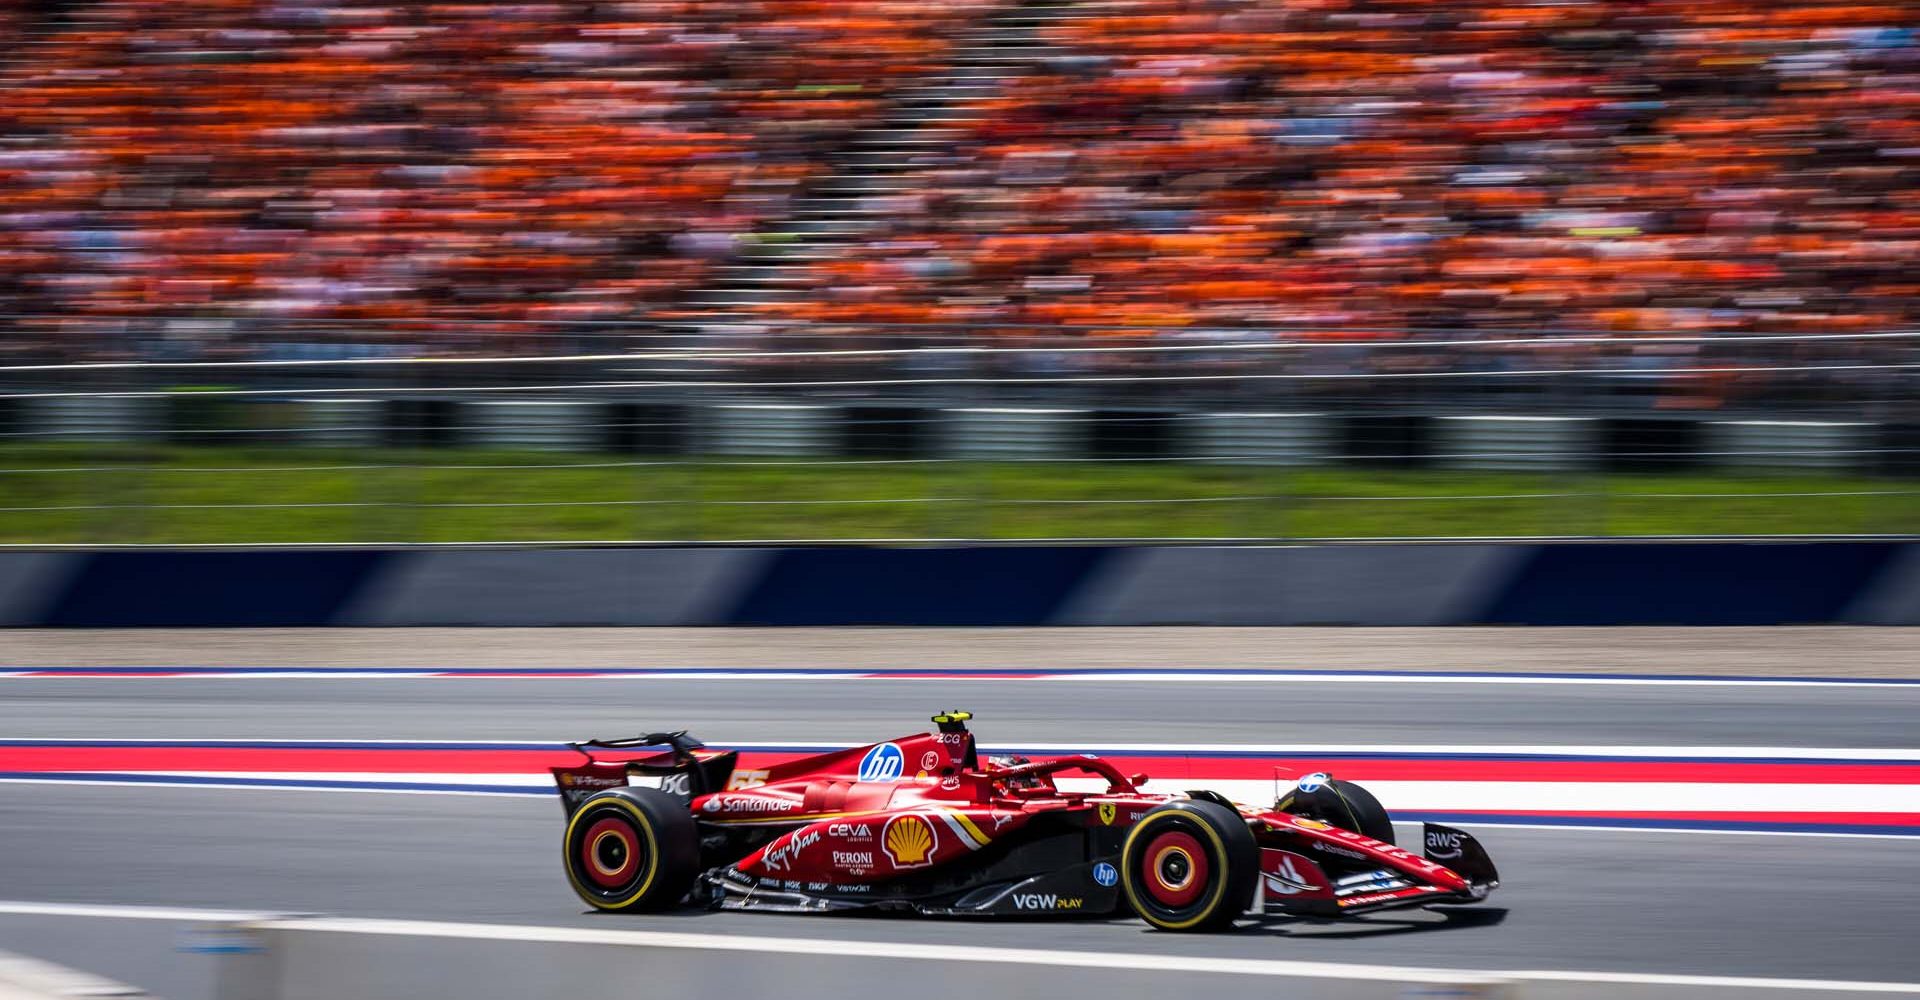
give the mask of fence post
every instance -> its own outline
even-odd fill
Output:
[[[111,468],[111,487],[101,499],[103,513],[109,522],[104,537],[135,544],[152,539],[151,527],[147,522],[154,516],[151,467],[157,449],[166,443],[173,414],[172,401],[164,397],[154,397],[161,404],[142,406],[137,401],[143,397],[129,397],[133,437],[131,454],[123,460],[106,463],[104,467]],[[147,369],[130,369],[126,381],[110,385],[109,391],[135,392],[153,388],[144,374]],[[110,405],[116,401],[108,397],[101,401]]]

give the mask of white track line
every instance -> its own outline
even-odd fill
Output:
[[[914,942],[869,941],[521,925],[317,917],[292,919],[221,910],[0,901],[0,915],[15,915],[178,920],[209,922],[257,921],[268,928],[315,933],[359,934],[483,941],[604,945],[724,952],[1004,964],[1112,970],[1392,981],[1415,979],[1438,984],[1472,985],[1516,979],[1742,989],[1920,994],[1920,983],[1904,983],[1567,971],[1515,971],[1444,969],[1112,952],[1031,949]]]
[[[1681,822],[1714,823],[1714,813],[1771,812],[1778,801],[1794,801],[1801,819],[1777,822],[1818,824],[1825,813],[1920,813],[1920,785],[1810,785],[1602,782],[1369,782],[1368,786],[1391,809],[1402,814],[1604,812],[1668,812],[1696,814]],[[540,795],[550,783],[544,775],[509,774],[354,772],[199,772],[108,772],[146,777],[92,777],[98,772],[48,773],[43,777],[0,777],[0,784],[230,790],[518,797]],[[1563,822],[1527,822],[1534,817],[1489,815],[1460,821],[1463,825],[1544,830],[1580,829],[1645,834],[1833,837],[1913,841],[1913,834],[1779,829],[1728,830],[1709,827],[1646,826],[1607,816],[1565,816]],[[1167,779],[1149,792],[1204,787],[1243,802],[1266,802],[1275,794],[1275,784],[1265,780],[1195,778]],[[1068,791],[1099,791],[1105,784],[1099,779],[1060,779],[1060,785]],[[401,783],[443,786],[433,788],[397,787]],[[327,785],[306,784],[313,781],[340,782]]]
[[[1663,835],[1827,838],[1913,842],[1915,838],[1912,834],[1759,829],[1745,830],[1685,827],[1660,827],[1617,825],[1602,817],[1585,821],[1571,820],[1565,824],[1512,822],[1495,816],[1459,822],[1464,826],[1536,831],[1625,833],[1643,836]],[[97,787],[158,788],[194,790],[267,792],[303,792],[393,795],[422,795],[535,799],[528,792],[475,789],[439,789],[428,791],[406,788],[281,785],[246,783],[194,782],[171,783],[150,781],[114,780],[93,780],[63,783],[56,776],[47,778],[0,778],[0,785],[72,786]],[[1414,828],[1419,821],[1405,821],[1396,824]],[[541,808],[550,808],[542,801]]]
[[[210,922],[263,920],[277,915],[269,912],[111,904],[80,904],[30,901],[0,900],[0,915],[8,915],[200,921]]]

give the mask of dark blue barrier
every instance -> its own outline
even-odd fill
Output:
[[[579,604],[568,595],[598,594],[590,615],[572,614],[570,624],[1014,626],[1070,622],[1141,623],[1172,607],[1185,622],[1252,624],[1772,625],[1849,622],[1920,625],[1920,546],[1902,542],[1819,543],[1579,543],[1498,547],[1351,545],[1312,550],[1280,546],[1233,550],[1228,574],[1206,576],[1220,561],[1202,550],[1174,559],[1167,550],[1053,546],[647,550],[647,558],[589,558],[585,550],[488,549],[487,572],[474,573],[472,554],[448,550],[315,550],[32,552],[0,553],[0,625],[87,627],[406,625],[541,622],[526,609]]]
[[[129,627],[316,626],[333,624],[338,614],[394,555],[385,551],[183,551],[149,550],[90,553],[65,589],[48,607],[43,625],[59,627]]]
[[[1062,605],[1098,572],[1111,550],[1099,547],[1035,547],[887,549],[834,547],[781,550],[726,618],[728,625],[775,625],[1015,626],[1048,624]]]
[[[1551,626],[1624,625],[1728,626],[1826,623],[1840,620],[1850,604],[1879,576],[1901,546],[1891,543],[1828,543],[1567,544],[1536,546],[1515,577],[1474,623]]]

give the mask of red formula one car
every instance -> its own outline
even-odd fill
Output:
[[[797,759],[762,770],[738,770],[736,752],[710,749],[681,732],[576,744],[588,761],[553,769],[567,815],[563,855],[568,879],[582,900],[601,910],[657,910],[689,902],[725,909],[809,912],[883,908],[944,915],[1109,915],[1127,909],[1164,930],[1221,929],[1247,913],[1340,916],[1400,907],[1478,902],[1499,884],[1497,870],[1472,835],[1427,823],[1422,857],[1396,847],[1388,814],[1366,790],[1319,773],[1301,779],[1269,809],[1238,805],[1213,792],[1148,793],[1139,787],[1148,780],[1091,755],[1040,761],[979,757],[963,711],[934,715],[935,731]],[[1064,791],[1055,779],[1069,775],[1092,779],[1102,790]]]

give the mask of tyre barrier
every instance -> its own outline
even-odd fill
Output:
[[[1370,625],[1631,625],[1920,624],[1920,542],[1892,541],[1620,542],[1195,546],[697,547],[422,547],[408,548],[15,550],[0,552],[0,627],[495,626],[703,626]]]

